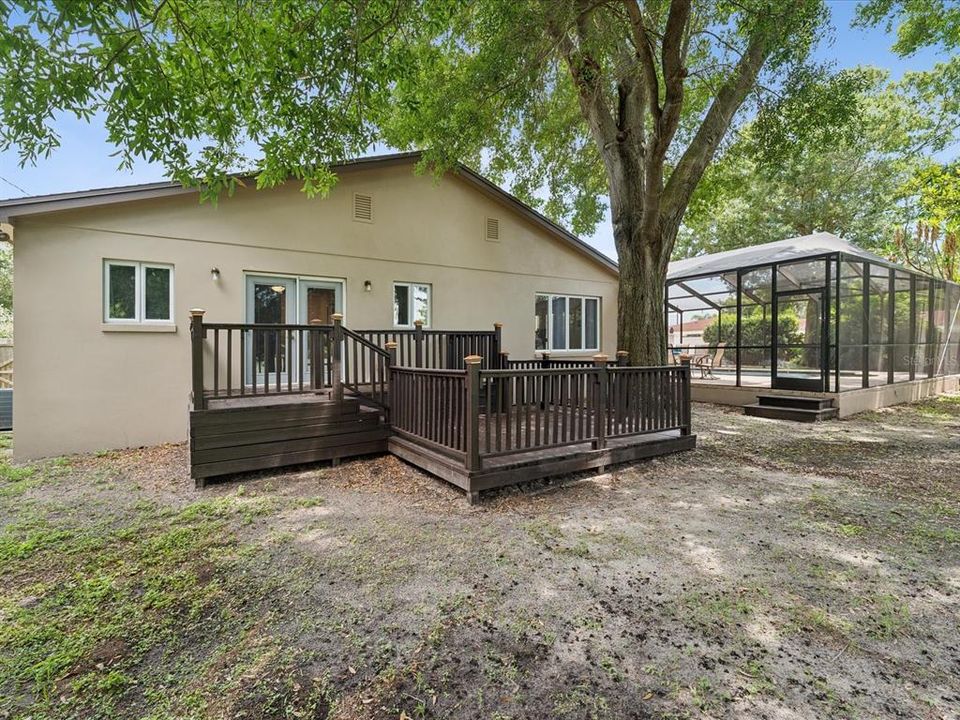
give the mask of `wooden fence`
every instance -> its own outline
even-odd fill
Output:
[[[14,379],[14,348],[12,340],[0,340],[0,388],[12,388]]]

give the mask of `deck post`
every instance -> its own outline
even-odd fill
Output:
[[[189,311],[191,319],[190,325],[192,362],[192,398],[194,410],[205,410],[203,346],[205,331],[203,324],[205,309],[194,308]]]
[[[387,395],[386,420],[388,425],[391,420],[391,411],[394,401],[394,396],[393,369],[397,364],[397,349],[398,345],[396,341],[389,341],[385,343],[385,348],[389,355],[386,368],[387,376]]]
[[[424,368],[423,357],[423,343],[424,337],[422,320],[416,320],[414,323],[414,355],[415,353],[414,366],[417,368]]]
[[[480,374],[482,357],[477,355],[469,355],[464,358],[467,403],[466,412],[466,470],[475,471],[480,469],[480,441],[479,437],[480,417]]]
[[[499,363],[497,367],[501,369],[509,369],[509,351],[499,351]]]
[[[335,402],[342,403],[344,399],[344,393],[342,380],[343,352],[344,337],[342,323],[343,316],[339,313],[332,314],[333,326],[333,334],[331,367],[332,397]]]
[[[604,354],[593,355],[593,362],[596,369],[595,376],[595,381],[598,385],[596,395],[598,400],[595,415],[595,437],[592,442],[593,449],[602,449],[606,447],[606,425],[609,414],[608,401],[608,382],[609,374],[607,370],[608,356]]]
[[[616,365],[621,367],[629,365],[629,355],[628,351],[622,350],[618,350],[616,354],[617,361]]]
[[[682,385],[683,390],[682,401],[682,414],[681,435],[687,436],[691,434],[692,430],[691,425],[691,368],[690,357],[681,359]]]
[[[502,350],[502,323],[498,322],[494,322],[494,346],[492,349],[492,359],[494,363],[498,360]]]
[[[547,370],[550,366],[550,353],[544,350],[541,354],[541,367]]]
[[[308,331],[310,339],[311,375],[311,387],[315,390],[319,390],[323,388],[322,375],[322,346],[321,339],[322,333],[318,330],[314,331]],[[309,325],[319,325],[323,324],[322,319],[310,319]]]

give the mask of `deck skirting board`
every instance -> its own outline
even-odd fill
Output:
[[[419,468],[437,476],[470,493],[497,488],[524,482],[619,464],[695,448],[697,436],[663,433],[659,434],[618,439],[615,444],[600,450],[567,448],[563,456],[550,455],[550,450],[529,453],[529,458],[501,459],[478,471],[470,472],[450,458],[420,446],[409,440],[395,435],[389,439],[388,451]]]
[[[264,397],[248,404],[194,411],[190,415],[190,448],[191,474],[201,488],[209,477],[387,452],[464,490],[473,502],[482,491],[544,478],[611,466],[694,448],[697,437],[673,430],[610,438],[603,449],[593,449],[589,441],[545,448],[522,449],[514,453],[484,457],[480,470],[468,471],[463,460],[403,432],[393,432],[378,410],[363,407],[351,399],[341,404],[315,399],[298,404],[285,399],[272,404]]]
[[[297,404],[283,401],[271,406],[262,400],[255,406],[220,408],[192,412],[190,416],[190,447],[191,475],[201,487],[206,478],[222,475],[386,452],[390,429],[383,422],[379,412],[360,408],[354,400],[339,404],[313,401]]]

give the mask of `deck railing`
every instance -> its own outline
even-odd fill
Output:
[[[333,315],[333,324],[204,323],[202,310],[193,310],[191,316],[193,409],[205,409],[209,401],[244,397],[307,394],[328,390],[335,399],[343,400],[345,387],[355,395],[383,408],[388,406],[388,387],[391,356],[388,350],[374,345],[364,337],[343,327],[341,315]]]
[[[456,371],[391,367],[391,378],[394,407],[393,430],[463,462],[466,470],[480,470],[492,459],[588,443],[592,449],[602,449],[613,439],[670,431],[690,434],[690,365],[655,367],[608,366],[605,358],[599,355],[589,366],[527,369],[483,369],[480,357],[465,357],[466,370]]]
[[[433,449],[461,460],[465,458],[466,445],[467,391],[465,371],[391,367],[391,391],[395,400],[391,423],[394,432],[402,436],[406,436]]]
[[[405,367],[440,369],[464,369],[463,357],[477,355],[490,359],[484,361],[484,366],[497,362],[501,354],[501,325],[497,323],[492,331],[474,330],[453,330],[425,329],[420,321],[416,321],[413,329],[359,330],[355,332],[378,347],[385,347],[387,342],[395,342],[397,346],[397,365]]]

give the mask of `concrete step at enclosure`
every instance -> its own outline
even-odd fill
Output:
[[[837,418],[838,412],[833,398],[812,396],[776,395],[759,395],[757,403],[744,406],[745,415],[770,419],[777,419],[801,422],[815,422]]]

